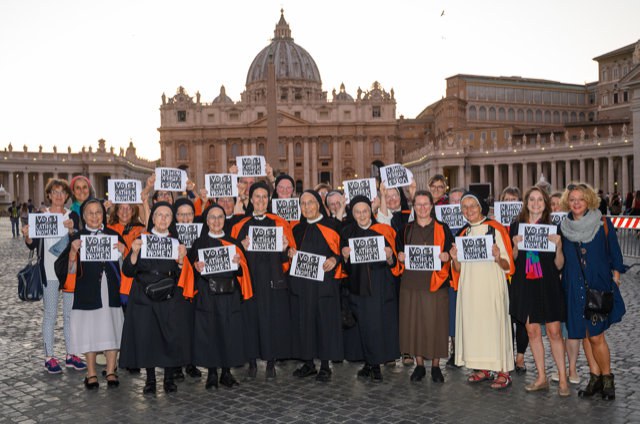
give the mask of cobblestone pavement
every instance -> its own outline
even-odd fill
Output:
[[[361,364],[349,363],[333,364],[333,380],[327,384],[317,383],[313,378],[300,381],[290,375],[298,363],[291,360],[277,366],[278,378],[268,382],[264,380],[264,364],[260,364],[258,378],[233,389],[204,390],[204,378],[196,382],[188,377],[175,394],[167,395],[160,388],[156,397],[142,397],[144,377],[121,372],[121,383],[118,389],[108,389],[103,378],[99,390],[87,392],[82,385],[83,373],[66,369],[62,375],[48,375],[43,368],[41,333],[42,304],[19,302],[16,293],[16,272],[26,263],[27,250],[22,240],[12,239],[7,218],[0,218],[0,287],[5,294],[0,299],[0,355],[3,365],[0,371],[0,422],[78,422],[109,423],[114,422],[289,423],[387,423],[451,423],[514,423],[591,422],[640,423],[640,348],[640,329],[637,320],[640,303],[639,265],[623,277],[622,290],[627,306],[627,313],[623,321],[608,332],[617,389],[617,399],[613,402],[578,399],[574,385],[571,398],[559,398],[554,385],[549,393],[525,393],[524,386],[534,379],[534,367],[529,350],[526,357],[528,372],[525,376],[514,376],[513,386],[501,392],[491,390],[488,384],[470,385],[464,381],[468,370],[444,369],[445,384],[436,384],[427,379],[421,383],[409,383],[412,368],[400,365],[383,368],[384,381],[380,384],[358,381],[355,375]],[[56,351],[61,357],[64,351],[60,313],[56,333]],[[581,352],[579,366],[583,381],[588,374],[585,358]],[[240,378],[245,370],[235,369],[234,374]],[[551,357],[548,353],[547,364],[551,366]]]

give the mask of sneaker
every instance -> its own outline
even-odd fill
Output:
[[[66,368],[72,368],[79,371],[84,370],[86,369],[86,365],[84,361],[81,360],[78,356],[74,355],[67,355],[65,363]]]
[[[57,360],[57,359],[52,357],[47,361],[46,361],[44,366],[48,373],[53,374],[58,374],[62,373],[62,369],[59,364]]]

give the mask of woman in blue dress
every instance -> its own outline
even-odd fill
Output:
[[[565,261],[562,280],[567,302],[567,318],[568,336],[572,339],[584,339],[583,346],[590,370],[590,379],[586,388],[578,392],[579,397],[591,397],[599,392],[604,400],[615,400],[614,378],[610,366],[610,350],[605,338],[605,332],[611,325],[620,321],[625,312],[625,306],[619,290],[620,273],[624,272],[622,255],[613,226],[610,220],[603,217],[598,209],[599,201],[597,194],[589,185],[582,184],[569,184],[563,195],[561,202],[564,208],[570,211],[568,217],[561,224],[563,239],[562,244]],[[613,308],[603,320],[585,318],[586,286],[591,289],[607,292],[613,292]]]

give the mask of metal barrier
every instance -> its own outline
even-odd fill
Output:
[[[640,258],[640,217],[624,216],[609,216],[616,230],[618,240],[623,256],[627,257]]]

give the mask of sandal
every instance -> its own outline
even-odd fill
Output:
[[[86,389],[90,390],[97,389],[99,386],[98,377],[94,375],[95,376],[89,376],[85,377],[84,382]]]
[[[488,380],[492,380],[493,378],[490,371],[486,370],[478,370],[468,376],[467,381],[467,382],[472,383],[477,383]]]
[[[106,374],[107,384],[109,388],[114,388],[119,386],[119,382],[118,375],[115,373]],[[110,377],[113,377],[113,379],[110,379]]]
[[[508,373],[500,372],[499,372],[491,385],[491,388],[497,390],[501,390],[506,388],[511,385],[512,381],[510,376]]]

